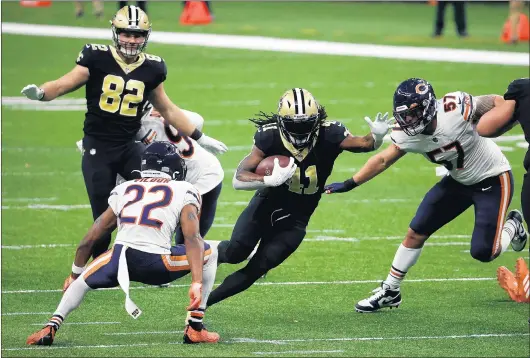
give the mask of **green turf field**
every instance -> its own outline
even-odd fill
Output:
[[[416,266],[407,274],[401,308],[371,315],[354,313],[353,304],[368,295],[387,274],[392,258],[423,195],[436,182],[435,167],[420,156],[409,154],[382,176],[348,194],[324,197],[310,224],[307,239],[293,256],[249,290],[209,309],[205,318],[210,329],[220,332],[223,342],[214,346],[186,346],[181,344],[189,278],[185,278],[166,289],[139,287],[132,290],[132,298],[145,312],[137,321],[130,318],[123,308],[123,291],[90,292],[82,306],[68,317],[51,348],[25,348],[25,338],[49,318],[60,299],[63,280],[69,273],[76,246],[92,222],[75,143],[82,135],[83,111],[27,111],[2,105],[2,356],[477,356],[529,356],[528,305],[511,302],[494,279],[498,265],[514,266],[517,257],[529,254],[508,252],[490,264],[474,261],[468,253],[474,215],[470,209],[431,238]],[[179,106],[202,113],[206,120],[204,132],[225,142],[232,149],[220,158],[226,173],[217,218],[208,238],[215,241],[229,238],[233,224],[252,193],[234,191],[231,186],[233,171],[252,144],[253,126],[244,120],[261,110],[272,112],[282,91],[295,86],[306,87],[326,106],[331,119],[343,121],[354,134],[365,135],[369,130],[362,117],[391,109],[392,92],[399,81],[412,76],[427,77],[439,95],[459,89],[474,94],[503,93],[511,79],[529,75],[525,67],[444,63],[320,55],[311,55],[149,44],[149,52],[164,57],[168,67],[167,92]],[[172,3],[152,3],[153,31],[196,31],[395,44],[425,45],[412,36],[413,26],[395,13],[423,20],[420,32],[427,42],[434,9],[423,4],[284,4],[214,3],[217,19],[212,27],[185,29],[175,24],[181,9]],[[40,84],[63,74],[73,66],[78,53],[87,40],[2,35],[2,97],[20,96],[20,89],[28,83]],[[506,12],[505,7],[470,5],[470,39],[461,41],[452,35],[440,41],[438,46],[507,49],[496,40]],[[73,18],[73,4],[54,3],[50,9],[21,9],[17,3],[2,3],[2,21],[106,27],[89,16],[77,21]],[[516,186],[512,208],[519,208],[524,150],[518,144],[523,140],[506,138],[501,144],[513,167]],[[369,154],[342,154],[329,181],[344,180],[369,159]],[[218,272],[217,283],[239,266],[221,265]],[[370,35],[362,35],[364,24],[373,24]],[[105,5],[107,17],[115,10],[113,3]],[[67,96],[82,99],[83,89]],[[528,46],[519,45],[509,50],[527,51]],[[519,127],[508,135],[522,134]],[[480,21],[486,15],[491,21]]]

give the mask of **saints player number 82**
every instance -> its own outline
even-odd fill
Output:
[[[126,82],[123,78],[118,76],[109,74],[103,79],[102,92],[99,103],[100,108],[106,112],[115,113],[119,110],[119,115],[134,117],[137,115],[137,105],[142,102],[145,88],[145,84],[140,81],[131,79]],[[135,93],[129,93],[123,96],[124,89]]]

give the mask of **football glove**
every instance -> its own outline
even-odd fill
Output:
[[[32,100],[41,100],[44,96],[44,90],[43,90],[34,84],[32,84],[24,87],[21,92],[23,94],[28,98]]]
[[[353,189],[359,185],[351,178],[343,182],[335,183],[334,183],[327,185],[324,188],[326,194],[339,193],[347,192]]]
[[[383,140],[389,129],[391,127],[394,120],[394,116],[388,119],[388,112],[383,115],[379,112],[376,116],[375,120],[373,121],[368,117],[364,118],[370,128],[372,135],[374,139],[374,149],[379,148],[383,142]]]
[[[192,282],[191,287],[190,285],[189,292],[190,304],[186,309],[189,311],[198,309],[200,305],[202,297],[202,283],[198,282]]]
[[[205,149],[215,155],[224,153],[228,150],[227,146],[223,143],[219,141],[204,134],[197,140],[197,143],[203,147]]]
[[[78,278],[73,276],[75,275],[71,274],[65,279],[63,286],[63,293],[67,290],[70,285]]]
[[[76,142],[77,149],[79,150],[79,153],[80,151],[83,155],[83,141],[82,139]]]
[[[294,162],[294,158],[292,156],[287,167],[280,167],[278,158],[274,158],[274,166],[271,174],[263,177],[263,181],[266,186],[272,187],[276,187],[284,183],[291,178],[296,170],[297,166]]]

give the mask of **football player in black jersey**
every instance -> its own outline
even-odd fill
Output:
[[[363,137],[353,137],[341,122],[325,121],[327,115],[325,110],[307,90],[300,88],[294,88],[284,93],[280,100],[277,113],[272,115],[261,114],[261,118],[252,120],[258,126],[251,153],[244,158],[237,168],[233,181],[234,188],[238,190],[257,190],[253,198],[237,220],[230,240],[221,242],[218,247],[220,263],[239,263],[246,259],[260,241],[259,247],[246,266],[230,275],[211,294],[208,300],[209,306],[245,290],[269,270],[279,265],[293,253],[304,239],[308,223],[321,198],[326,180],[331,173],[335,160],[343,150],[354,152],[368,152],[379,148],[389,128],[390,120],[379,114],[375,122],[368,120],[372,132]],[[260,162],[265,158],[274,155],[281,155],[292,157],[289,165],[283,168],[276,162],[270,176],[259,175],[254,172]]]
[[[523,129],[526,141],[530,144],[530,78],[521,78],[515,80],[510,83],[504,97],[504,102],[485,114],[480,120],[477,126],[477,132],[481,135],[487,137],[496,137],[508,131],[519,123]],[[515,276],[509,269],[504,266],[499,267],[497,271],[497,278],[500,285],[509,293],[511,298],[518,302],[530,302],[529,277],[529,272],[524,258],[518,258],[516,265]],[[528,172],[530,165],[530,148],[526,153],[523,164],[526,171],[524,176],[521,194],[521,202],[524,219],[528,222],[530,215],[530,176]]]
[[[530,78],[523,78],[512,81],[509,85],[504,97],[504,102],[482,116],[477,126],[477,132],[481,135],[487,137],[496,137],[506,132],[519,123],[523,129],[526,141],[530,144]],[[521,198],[523,215],[526,220],[530,220],[530,177],[528,173],[530,166],[530,150],[528,150],[525,156],[523,164],[526,171],[524,177]]]
[[[116,13],[111,22],[114,46],[91,44],[85,45],[78,56],[74,69],[59,79],[45,83],[40,87],[33,84],[23,88],[22,93],[32,100],[49,101],[86,85],[87,112],[85,116],[84,129],[82,170],[88,195],[90,200],[94,219],[100,216],[108,207],[107,200],[110,192],[114,187],[117,173],[127,180],[135,179],[139,174],[141,161],[140,156],[144,147],[135,143],[135,136],[141,126],[141,119],[144,106],[148,100],[155,106],[167,121],[182,133],[191,137],[206,149],[215,154],[225,152],[227,148],[224,144],[203,134],[191,123],[183,112],[166,95],[163,84],[166,78],[167,70],[163,58],[142,52],[146,49],[152,26],[145,12],[135,6],[130,5],[122,8]],[[110,233],[107,240],[103,240],[101,245],[94,249],[94,258],[106,251],[111,239]]]

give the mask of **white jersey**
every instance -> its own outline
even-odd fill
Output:
[[[150,130],[154,131],[150,135],[153,141],[168,141],[173,143],[179,148],[186,163],[187,168],[186,181],[191,183],[196,186],[200,193],[203,195],[215,188],[224,179],[224,172],[218,159],[212,154],[204,149],[194,140],[185,136],[181,137],[177,135],[177,131],[171,126],[166,127],[163,118],[147,116],[142,119],[142,132],[146,133]],[[185,111],[186,114],[194,112]]]
[[[500,149],[491,139],[482,137],[477,133],[471,120],[475,110],[473,97],[465,92],[454,92],[446,94],[442,99],[437,101],[437,123],[435,131],[432,135],[419,134],[414,136],[409,136],[396,127],[391,134],[391,138],[394,144],[405,152],[420,153],[432,162],[443,165],[449,170],[449,174],[457,181],[465,185],[472,185],[490,177],[496,176],[511,169],[509,162]]]
[[[118,231],[115,242],[144,252],[156,254],[170,254],[170,250],[174,233],[178,225],[181,211],[188,204],[195,205],[199,211],[202,203],[199,192],[193,185],[187,182],[158,178],[143,178],[124,182],[113,189],[108,200],[109,205],[118,217]]]

